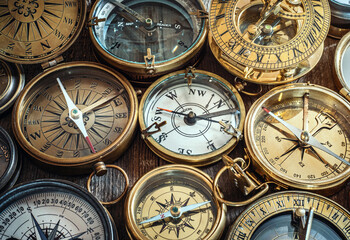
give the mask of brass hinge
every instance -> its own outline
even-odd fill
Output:
[[[106,21],[106,18],[102,18],[100,19],[96,17],[92,17],[94,18],[89,19],[87,25],[89,27],[98,25],[99,22],[102,22]]]
[[[192,78],[193,80],[196,76],[195,73],[196,69],[192,66],[191,66],[187,68],[186,69],[185,77],[183,78],[187,79],[188,86],[189,88],[192,84]]]
[[[50,61],[42,63],[41,66],[44,69],[55,66],[56,65],[64,60],[65,59],[61,56],[59,56],[54,59]]]
[[[198,10],[195,12],[190,12],[190,15],[194,15],[198,17],[198,18],[207,19],[208,19],[209,15],[210,14],[206,11],[202,10]]]
[[[155,73],[155,55],[152,55],[151,50],[151,48],[147,48],[147,54],[148,55],[144,56],[145,63],[146,65],[146,69],[145,69],[147,74],[152,75]]]
[[[145,129],[143,130],[141,130],[141,135],[144,140],[146,138],[153,134],[157,133],[161,131],[161,127],[165,125],[168,122],[164,121],[159,123],[155,122],[151,125]],[[156,130],[150,131],[153,128]]]

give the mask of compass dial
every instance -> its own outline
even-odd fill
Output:
[[[42,180],[25,184],[13,189],[0,198],[0,217],[2,220],[0,224],[0,238],[5,240],[28,239],[38,240],[51,239],[59,240],[78,239],[106,240],[113,239],[118,239],[116,235],[114,227],[105,210],[90,194],[78,186],[71,183]]]
[[[327,35],[330,23],[330,12],[328,1],[314,1],[310,0],[290,1],[286,0],[276,1],[245,1],[239,0],[227,1],[213,0],[210,11],[210,21],[211,37],[220,50],[212,49],[217,59],[221,62],[221,59],[226,60],[234,67],[233,72],[242,78],[260,83],[277,83],[304,74],[317,63],[321,53],[320,47],[323,48],[323,42]],[[257,70],[271,71],[263,77]],[[316,55],[312,57],[316,51]]]
[[[256,102],[248,113],[249,119],[245,125],[246,141],[249,151],[255,159],[254,163],[261,172],[267,171],[271,173],[283,182],[290,186],[306,189],[316,189],[321,188],[325,189],[345,181],[349,175],[349,165],[350,143],[349,122],[350,108],[348,103],[337,94],[320,86],[299,84],[294,84],[284,87],[274,89]],[[301,134],[296,134],[278,119],[282,120],[300,130]],[[267,109],[278,118],[273,117],[261,108]]]
[[[130,193],[127,202],[128,207],[127,214],[128,230],[131,230],[135,239],[216,239],[221,233],[217,226],[218,223],[223,221],[222,213],[217,203],[213,198],[211,194],[211,185],[207,185],[209,179],[200,172],[201,171],[182,165],[163,166],[148,173],[137,182]]]
[[[185,71],[180,71],[161,78],[148,89],[141,101],[140,122],[142,130],[149,128],[152,132],[152,125],[166,122],[159,131],[152,134],[146,139],[146,143],[158,154],[162,157],[172,162],[185,163],[195,165],[202,165],[211,163],[220,159],[221,153],[230,151],[238,142],[242,130],[245,114],[244,104],[236,89],[226,81],[218,76],[208,72],[200,71],[195,71],[195,76],[190,86],[185,76]]]
[[[94,44],[104,60],[113,65],[126,71],[145,75],[147,70],[153,71],[150,74],[157,74],[154,71],[169,71],[170,64],[176,66],[183,64],[203,45],[206,34],[206,20],[195,15],[198,10],[202,10],[205,7],[198,1],[190,1],[176,0],[178,1],[160,0],[153,1],[145,0],[118,0],[114,1],[100,1],[95,4],[91,16],[96,18],[96,24],[91,27],[90,33]]]
[[[8,0],[10,1],[0,0],[0,57],[11,62],[24,63],[36,63],[48,60],[60,54],[70,46],[77,37],[83,25],[85,18],[86,6],[84,1],[74,0],[70,1],[54,0],[47,1],[41,0]]]
[[[349,212],[331,200],[319,195],[303,192],[293,191],[288,191],[270,195],[263,198],[254,203],[245,210],[237,219],[231,228],[226,238],[228,240],[257,240],[274,239],[278,240],[287,239],[302,239],[303,229],[299,226],[298,219],[295,215],[295,211],[302,210],[305,212],[305,221],[311,209],[313,209],[313,218],[311,224],[311,231],[308,239],[313,240],[329,240],[327,239],[337,240],[348,239],[350,235],[348,230],[350,225],[350,216]]]
[[[116,151],[116,144],[129,142],[133,134],[136,118],[136,96],[131,86],[119,75],[99,65],[84,63],[78,63],[66,68],[63,64],[57,69],[53,69],[44,76],[32,81],[21,96],[17,105],[15,126],[17,130],[16,135],[23,148],[36,157],[45,162],[52,164],[61,164],[92,163],[100,157],[111,159],[111,151]],[[76,118],[72,115],[74,111],[70,112],[66,99],[57,82],[57,77],[61,81],[69,97],[75,105],[77,110],[81,111],[82,128],[75,123]],[[125,146],[118,149],[120,155]],[[86,130],[87,136],[85,136],[82,130]]]

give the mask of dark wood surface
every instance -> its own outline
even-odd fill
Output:
[[[134,141],[128,150],[118,159],[116,159],[115,164],[123,168],[127,173],[130,179],[131,186],[142,176],[149,171],[159,166],[164,165],[169,163],[159,158],[149,149],[141,138],[139,129],[138,128]],[[326,38],[324,52],[320,62],[310,73],[298,80],[298,82],[308,82],[322,85],[337,91],[333,78],[332,71],[334,54],[338,40]],[[59,175],[49,169],[39,168],[25,152],[19,149],[23,160],[23,165],[21,173],[17,183],[21,183],[35,179],[44,179],[48,178],[65,179],[76,183],[85,187],[88,175],[74,176],[67,176]],[[83,29],[82,33],[75,44],[67,51],[63,54],[65,62],[78,61],[96,61],[92,49],[92,44],[89,37],[87,29]],[[216,61],[207,46],[204,55],[196,68],[213,72],[233,82],[234,78],[231,74],[224,70]],[[97,179],[94,183],[95,188],[100,189],[97,193],[98,197],[103,197],[107,191],[117,193],[122,190],[118,180],[120,180],[118,176],[112,176],[108,178],[105,177]],[[116,224],[120,239],[129,239],[125,230],[124,219],[124,200],[108,208]],[[336,201],[349,210],[350,206],[349,197],[350,183],[348,182],[342,189],[330,198]],[[24,67],[27,82],[42,71],[40,65],[28,65]],[[12,109],[0,116],[0,125],[9,131],[12,136],[11,121],[11,113]],[[233,222],[239,213],[243,211],[244,207],[238,208],[228,208],[228,214],[225,234],[228,228]],[[199,168],[207,173],[213,178],[218,171],[223,166],[223,162],[218,162],[209,166]],[[231,157],[242,157],[244,154],[244,141],[241,141],[235,149],[230,154]],[[247,111],[257,97],[250,97],[242,94]],[[233,195],[233,191],[230,187],[231,184],[226,184],[222,186],[223,192],[229,197]],[[272,87],[263,86],[264,93]]]

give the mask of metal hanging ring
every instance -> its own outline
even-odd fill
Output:
[[[218,183],[219,179],[224,172],[232,168],[232,166],[225,166],[219,170],[214,179],[212,189],[213,187],[213,194],[215,199],[219,202],[228,206],[235,207],[245,206],[246,205],[251,203],[264,195],[268,191],[269,187],[267,183],[264,183],[257,188],[256,190],[260,190],[255,195],[248,199],[243,201],[234,202],[223,199],[218,192]]]
[[[116,169],[122,173],[125,179],[125,186],[124,190],[120,196],[113,200],[108,202],[99,201],[102,205],[107,206],[109,206],[115,204],[121,200],[122,198],[126,193],[128,189],[129,185],[129,179],[126,173],[123,169],[116,165],[106,165],[106,168],[112,168]],[[91,182],[94,175],[96,175],[96,171],[93,171],[90,175],[87,181],[87,188],[90,193],[92,193],[91,190]]]

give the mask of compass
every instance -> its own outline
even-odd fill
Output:
[[[11,107],[14,102],[23,88],[25,83],[25,79],[21,65],[17,64],[9,63],[0,60],[0,113],[4,112]]]
[[[142,134],[148,146],[158,155],[167,161],[198,166],[206,165],[214,162],[220,160],[222,154],[230,152],[236,145],[242,136],[243,125],[245,117],[245,109],[243,101],[238,92],[228,81],[215,74],[206,71],[190,69],[175,72],[162,77],[152,84],[144,94],[140,103],[139,120]]]
[[[18,154],[17,149],[12,139],[5,129],[0,126],[0,192],[1,192],[13,186],[18,178],[20,171],[21,167],[21,163]]]
[[[350,223],[350,213],[341,206],[333,201],[322,196],[311,193],[299,191],[282,191],[284,192],[275,193],[262,198],[252,204],[244,211],[240,215],[230,229],[226,237],[227,240],[237,240],[290,239],[302,239],[319,240],[327,239],[338,240],[349,239],[350,235],[349,229]]]
[[[290,82],[306,74],[318,63],[323,51],[323,43],[327,35],[330,23],[330,10],[328,1],[324,0],[319,1],[307,0],[277,0],[251,1],[235,0],[229,1],[213,0],[210,10],[210,22],[209,45],[216,59],[229,71],[240,78],[258,84],[281,84]]]
[[[0,224],[0,238],[6,240],[26,239],[45,240],[53,239],[57,240],[90,239],[96,240],[98,239],[103,240],[118,239],[116,229],[113,221],[106,209],[89,193],[78,185],[62,180],[37,180],[17,186],[0,197],[0,217],[2,220]]]
[[[201,171],[193,167],[184,165],[167,165],[155,169],[149,172],[137,181],[130,191],[125,203],[125,208],[126,226],[129,234],[132,239],[213,239],[219,239],[225,226],[226,216],[226,209],[213,198],[211,190],[212,181],[208,175]]]
[[[197,0],[192,1],[182,0],[104,0],[96,2],[92,9],[89,17],[90,21],[90,36],[99,57],[105,62],[128,73],[136,78],[144,79],[166,73],[179,68],[195,57],[204,44],[207,34],[207,20],[202,16],[205,10],[201,1]]]
[[[10,1],[0,0],[0,58],[11,62],[29,64],[40,63],[51,60],[61,54],[71,46],[78,36],[83,26],[85,20],[86,10],[86,6],[85,1],[77,0],[64,1],[62,0],[51,0],[47,1],[41,0],[8,0]]]
[[[339,39],[343,36],[348,32],[349,32],[350,26],[350,2],[345,0],[330,0],[329,2],[332,16],[331,17],[331,24],[330,29],[328,35]]]
[[[349,126],[350,106],[348,102],[338,94],[324,87],[311,84],[291,84],[275,88],[263,96],[254,103],[248,113],[244,128],[246,146],[254,167],[260,174],[290,187],[307,190],[318,191],[329,196],[349,178],[349,156],[350,152],[349,143]]]
[[[89,171],[98,162],[108,162],[116,160],[128,147],[132,139],[136,127],[138,104],[135,92],[129,82],[120,74],[102,65],[89,62],[74,62],[57,66],[38,75],[25,87],[17,101],[13,113],[13,127],[15,136],[22,148],[30,155],[39,161],[39,163],[48,165],[69,174],[76,174]]]
[[[334,64],[335,82],[340,90],[341,95],[343,95],[349,102],[350,100],[350,72],[347,66],[350,62],[350,34],[346,34],[339,42],[336,49],[334,57]]]

